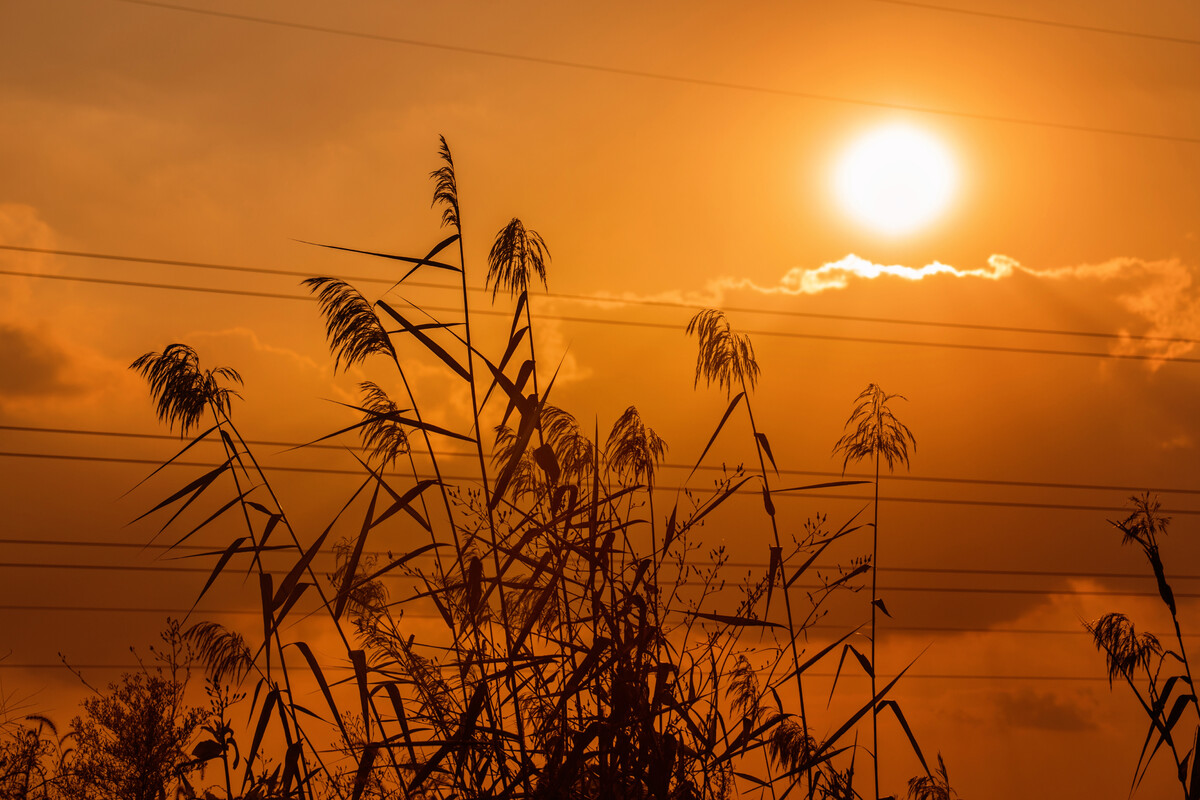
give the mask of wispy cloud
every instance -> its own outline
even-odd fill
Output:
[[[1154,358],[1146,363],[1155,370],[1166,360],[1193,352],[1200,337],[1200,278],[1196,268],[1176,258],[1156,260],[1122,256],[1098,263],[1046,268],[1028,267],[1009,255],[991,254],[982,266],[963,268],[937,261],[920,266],[875,263],[854,254],[814,267],[792,267],[775,282],[767,285],[743,277],[723,277],[709,281],[702,287],[644,295],[634,293],[598,294],[586,302],[602,309],[624,302],[715,307],[753,303],[748,298],[758,296],[779,298],[796,297],[846,290],[878,281],[971,280],[995,282],[1024,277],[1063,285],[1065,289],[1095,285],[1116,308],[1113,333],[1119,336],[1111,347],[1112,353],[1146,355]]]
[[[1167,359],[1183,355],[1195,349],[1194,340],[1200,338],[1200,290],[1195,269],[1178,259],[1149,260],[1121,257],[1099,263],[1037,271],[1025,270],[1031,274],[1055,281],[1089,281],[1113,284],[1116,289],[1116,299],[1127,311],[1148,323],[1148,328],[1135,332],[1139,338],[1130,336],[1119,343],[1116,352],[1149,354]]]
[[[852,254],[837,261],[810,268],[796,267],[784,273],[776,284],[764,286],[743,278],[723,278],[708,285],[708,295],[721,299],[731,292],[744,292],[772,296],[800,296],[850,288],[853,284],[885,279],[912,281],[953,278],[999,281],[1022,275],[1063,284],[1105,284],[1113,301],[1141,324],[1126,324],[1113,332],[1123,336],[1113,347],[1113,353],[1147,355],[1168,359],[1181,356],[1195,350],[1195,340],[1200,338],[1200,287],[1195,268],[1178,259],[1148,260],[1131,257],[1115,258],[1099,263],[1040,269],[1025,266],[1010,256],[994,253],[982,267],[962,268],[935,261],[920,267],[878,264]],[[1157,368],[1162,362],[1150,361],[1151,368]]]
[[[794,267],[784,274],[775,286],[761,286],[747,279],[723,278],[712,285],[728,290],[748,290],[764,294],[789,295],[810,295],[832,290],[846,289],[854,280],[872,280],[883,276],[912,281],[937,276],[971,277],[989,280],[997,280],[1008,277],[1017,269],[1024,269],[1013,260],[1001,255],[991,256],[984,267],[973,269],[961,269],[935,261],[920,267],[877,264],[852,253],[837,261],[827,263],[815,268]]]

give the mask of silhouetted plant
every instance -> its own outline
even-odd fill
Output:
[[[790,589],[829,545],[856,530],[852,519],[835,532],[810,522],[785,541],[780,535],[765,462],[776,463],[767,438],[756,426],[748,394],[760,374],[748,338],[733,333],[720,311],[701,312],[688,327],[702,342],[696,374],[736,395],[709,442],[716,438],[738,402],[745,401],[761,474],[728,472],[708,490],[680,493],[665,521],[654,520],[655,469],[667,447],[631,407],[617,420],[602,451],[569,413],[546,402],[554,381],[539,392],[533,355],[520,365],[511,358],[533,327],[526,295],[530,273],[544,281],[545,242],[522,226],[502,231],[486,283],[518,295],[509,333],[493,361],[477,343],[469,306],[457,180],[449,148],[441,139],[433,202],[454,232],[421,258],[357,251],[410,265],[392,291],[420,269],[457,273],[462,283],[461,322],[442,322],[415,303],[371,302],[343,280],[316,277],[304,282],[316,294],[336,368],[368,364],[368,355],[389,355],[409,394],[402,410],[375,383],[365,383],[361,418],[338,433],[358,432],[366,449],[361,484],[316,536],[302,543],[225,406],[212,409],[227,461],[155,506],[178,515],[225,476],[232,477],[234,496],[178,542],[240,510],[241,531],[220,554],[201,596],[238,562],[249,561],[261,588],[262,640],[241,647],[220,628],[193,628],[210,671],[230,660],[256,680],[250,714],[254,734],[242,760],[241,788],[229,779],[226,791],[303,798],[325,790],[345,800],[367,797],[722,798],[736,794],[740,779],[782,795],[803,781],[810,796],[847,797],[852,793],[853,747],[843,768],[843,740],[896,683],[895,679],[818,741],[803,711],[793,717],[781,692],[851,635],[803,659],[797,644],[832,593],[864,572],[865,566],[841,572],[808,594],[810,609],[794,617]],[[774,539],[769,570],[739,586],[737,612],[729,615],[723,548],[696,564],[701,526],[751,479],[759,480]],[[396,354],[402,340],[435,359],[472,396],[467,418],[440,426],[427,422]],[[335,681],[308,641],[290,638],[289,620],[321,612],[345,648],[346,680]],[[475,451],[478,471],[453,486],[444,477],[432,436],[468,443]],[[211,723],[202,755],[228,759],[233,741],[222,711]],[[415,607],[434,611],[443,635],[417,638],[404,614]],[[270,727],[287,747],[280,768],[267,773],[263,751]],[[318,714],[335,729],[336,753],[307,728]],[[369,547],[385,533],[405,550],[382,558]],[[740,725],[726,687],[736,674],[743,682]],[[769,756],[759,775],[739,778],[734,770],[764,753]],[[381,581],[402,575],[417,584],[414,592],[390,593]],[[333,572],[317,574],[313,559],[332,550],[338,562]],[[786,622],[769,605],[776,588],[787,598]],[[639,519],[634,496],[645,488],[651,520]],[[458,264],[436,259],[457,242]],[[286,531],[291,544],[269,546],[275,531]],[[479,431],[499,431],[488,454]],[[409,474],[391,474],[401,455],[407,455]],[[418,469],[413,450],[423,445],[428,466]],[[442,508],[424,502],[430,489],[442,494]],[[318,700],[315,710],[298,684],[302,678]],[[263,565],[266,557],[286,560],[282,572]],[[650,525],[651,545],[638,533]]]
[[[370,460],[377,462],[382,466],[394,467],[397,458],[410,452],[410,445],[406,431],[400,420],[402,411],[390,398],[385,391],[373,382],[365,381],[360,384],[360,388],[363,393],[362,407],[364,412],[360,435],[364,449],[368,452]]]
[[[740,401],[744,401],[759,468],[758,477],[761,481],[763,505],[770,522],[773,544],[769,548],[770,559],[764,614],[768,612],[774,588],[777,582],[782,587],[788,629],[794,631],[803,629],[805,623],[798,624],[793,614],[790,584],[782,567],[782,546],[769,474],[766,468],[767,460],[778,471],[768,437],[759,429],[755,419],[750,393],[756,384],[760,371],[749,336],[733,331],[723,312],[715,309],[704,309],[693,316],[685,330],[699,338],[694,387],[702,377],[708,385],[715,384],[725,389],[728,397],[737,389],[721,421],[705,449],[705,454]],[[807,712],[801,670],[794,673],[799,703],[800,729],[808,736]],[[811,799],[819,789],[822,777],[806,768],[807,794]],[[800,663],[799,646],[794,635],[789,642],[793,662]],[[860,481],[842,481],[821,485],[825,487],[853,485]],[[815,487],[805,486],[781,491],[803,490]],[[872,695],[876,694],[876,685],[872,680]]]
[[[636,483],[653,484],[655,468],[667,450],[667,443],[644,423],[635,406],[629,406],[613,425],[606,443],[606,456],[612,469]]]
[[[703,377],[707,384],[715,383],[726,391],[730,397],[735,387],[745,391],[754,388],[760,372],[749,337],[733,332],[723,312],[715,309],[704,309],[696,314],[689,322],[686,331],[697,336],[699,343],[694,385]]]
[[[215,683],[230,681],[239,685],[253,667],[254,658],[242,635],[214,622],[201,621],[181,631],[182,640],[194,649],[194,655],[202,663],[206,672]]]
[[[108,693],[83,700],[84,716],[73,719],[72,732],[76,749],[71,772],[71,796],[100,800],[162,800],[171,793],[180,773],[191,761],[187,747],[203,721],[205,711],[187,706],[184,700],[185,685],[166,675],[140,672],[125,674],[119,683],[110,684]]]
[[[527,291],[530,277],[535,276],[546,287],[546,264],[550,258],[549,250],[542,238],[536,231],[526,229],[520,219],[513,218],[497,235],[489,253],[485,285],[492,288],[493,301],[501,288],[506,289],[513,298]]]
[[[69,732],[60,734],[54,722],[44,715],[30,714],[18,720],[0,718],[0,798],[7,800],[51,800],[63,797],[70,778],[71,762],[73,754],[73,735]]]
[[[1175,735],[1190,705],[1195,720],[1200,711],[1178,617],[1174,593],[1167,579],[1158,540],[1167,533],[1170,519],[1162,514],[1159,501],[1148,492],[1130,497],[1131,511],[1123,521],[1108,521],[1122,533],[1122,544],[1135,544],[1141,548],[1151,567],[1162,600],[1173,622],[1177,649],[1165,649],[1157,637],[1149,633],[1138,633],[1126,615],[1114,612],[1106,614],[1096,621],[1085,624],[1098,650],[1104,653],[1110,685],[1118,677],[1125,680],[1147,716],[1150,726],[1136,766],[1130,792],[1136,791],[1155,756],[1165,744],[1172,756],[1180,787],[1186,800],[1200,799],[1200,723],[1193,721],[1190,748]]]
[[[353,287],[338,279],[322,277],[306,279],[301,283],[316,293],[321,310],[325,318],[330,346],[335,359],[335,370],[343,367],[348,368],[360,363],[370,355],[379,353],[396,357],[391,340],[370,303]]]
[[[228,414],[232,398],[241,396],[235,391],[219,384],[218,378],[241,384],[242,378],[235,370],[225,367],[201,371],[195,350],[186,345],[177,343],[167,346],[162,353],[147,353],[135,360],[131,366],[149,381],[152,396],[155,401],[158,418],[172,428],[178,423],[181,435],[186,435],[208,410]]]
[[[844,427],[845,432],[835,445],[832,452],[844,454],[843,475],[850,462],[874,458],[874,513],[871,562],[870,675],[872,695],[876,690],[876,675],[878,671],[876,611],[886,609],[877,590],[879,519],[879,483],[881,459],[886,461],[890,472],[898,464],[909,465],[908,449],[910,445],[915,449],[915,439],[909,429],[895,417],[888,404],[893,398],[906,399],[900,395],[888,395],[878,386],[872,383],[857,396],[855,406]],[[879,796],[878,764],[879,760],[878,718],[880,707],[872,708],[872,739],[875,794]],[[892,708],[899,714],[898,705]]]
[[[951,788],[944,762],[940,753],[937,757],[939,766],[934,774],[915,777],[909,780],[908,787],[908,800],[952,800],[961,796]]]

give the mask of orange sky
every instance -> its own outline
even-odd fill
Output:
[[[1176,517],[1165,553],[1169,573],[1197,576],[1200,352],[1140,341],[828,319],[799,313],[1200,339],[1200,45],[1064,28],[871,0],[823,3],[402,4],[193,0],[190,6],[330,29],[306,30],[115,0],[48,0],[6,5],[0,51],[0,245],[384,278],[395,277],[386,264],[299,244],[304,240],[419,255],[442,237],[428,202],[438,133],[449,139],[458,171],[468,269],[482,265],[494,233],[515,214],[544,236],[552,252],[551,293],[726,306],[734,326],[752,332],[763,373],[755,404],[782,468],[839,471],[830,453],[856,393],[870,381],[909,398],[896,409],[918,438],[912,476],[1187,490],[1162,497]],[[309,441],[345,423],[336,406],[371,369],[334,377],[315,303],[0,275],[0,459],[5,538],[145,543],[155,528],[127,526],[165,487],[120,496],[149,471],[147,465],[15,457],[18,453],[161,460],[170,442],[14,430],[15,426],[159,434],[143,384],[125,368],[139,354],[185,340],[209,363],[237,366],[247,381],[239,416],[250,439]],[[1145,729],[1128,694],[1110,689],[1085,635],[905,632],[884,639],[881,671],[894,670],[931,643],[915,674],[1071,676],[1074,680],[912,679],[897,691],[927,751],[942,751],[960,792],[969,799],[1124,797]],[[1086,593],[1154,591],[1153,580],[1103,577],[1144,568],[1105,523],[1131,491],[888,480],[884,496],[954,502],[885,504],[881,566],[1052,572],[1049,576],[881,572],[883,586],[1048,590],[1054,594],[885,592],[897,626],[1065,630],[1114,608],[1163,631],[1153,599]],[[555,402],[605,430],[630,402],[670,444],[670,463],[694,462],[726,402],[717,391],[692,391],[695,343],[683,335],[689,309],[535,297],[535,313],[654,324],[648,327],[543,319],[537,344],[549,364],[563,360]],[[189,606],[204,576],[0,566],[0,693],[66,719],[79,692],[66,671],[16,668],[20,664],[129,662],[128,645],[151,642],[162,614],[10,610],[18,605]],[[922,127],[954,150],[963,185],[940,221],[907,237],[873,236],[835,206],[828,176],[840,149],[862,132],[898,120]],[[0,250],[0,271],[301,295],[296,278]],[[1193,2],[987,2],[958,8],[1200,41],[1200,11]],[[2,562],[155,565],[153,551],[7,543]],[[293,474],[281,480],[295,516],[319,526],[349,478]],[[464,402],[431,368],[416,378],[427,391],[448,393],[434,421],[459,422]],[[844,520],[861,502],[786,500],[791,525],[819,510]],[[767,543],[711,525],[742,561],[765,561]],[[348,458],[324,451],[270,457],[279,465],[351,468]],[[921,280],[860,276],[871,264],[916,269],[947,265]],[[973,346],[1184,358],[1176,362],[977,349]],[[897,750],[884,772],[895,792],[919,767]],[[742,432],[717,448],[729,464],[752,457]],[[1171,786],[1165,759],[1146,782],[1145,797]],[[452,294],[427,288],[414,301],[450,305]],[[1183,620],[1200,634],[1196,600],[1186,599]]]

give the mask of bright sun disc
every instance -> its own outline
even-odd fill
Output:
[[[871,132],[858,139],[847,149],[838,163],[835,174],[836,195],[844,210],[863,225],[887,234],[900,234],[912,231],[932,221],[945,209],[953,194],[957,182],[955,167],[945,147],[930,135],[907,125],[891,125]]]

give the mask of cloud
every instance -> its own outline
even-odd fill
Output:
[[[1077,732],[1097,728],[1090,709],[1073,701],[1071,696],[1057,693],[1037,692],[1027,687],[1018,690],[999,692],[995,697],[997,715],[996,722],[1006,726],[1030,728],[1043,730]]]
[[[830,290],[845,289],[855,280],[871,280],[885,276],[913,281],[935,276],[973,277],[988,280],[997,280],[1011,276],[1016,269],[1023,269],[1014,260],[998,255],[990,257],[985,267],[965,270],[935,261],[921,267],[876,264],[852,253],[837,261],[827,263],[815,268],[794,267],[784,274],[776,286],[762,287],[749,280],[726,278],[715,282],[714,286],[729,290],[749,290],[764,294],[793,295],[811,295]]]
[[[1120,257],[1097,263],[1043,269],[1029,268],[1013,257],[1002,254],[991,254],[982,267],[962,268],[935,261],[919,267],[879,264],[850,253],[842,259],[813,267],[792,267],[772,285],[762,285],[746,278],[724,277],[711,281],[700,291],[675,291],[652,296],[618,295],[598,295],[593,302],[600,306],[623,300],[654,303],[720,306],[734,293],[780,297],[796,297],[846,289],[879,280],[920,281],[927,279],[963,279],[996,282],[1020,277],[1057,284],[1097,286],[1127,317],[1114,332],[1118,337],[1110,349],[1114,354],[1150,356],[1149,367],[1156,370],[1164,360],[1192,353],[1200,336],[1200,285],[1196,268],[1176,258],[1159,260]]]
[[[61,347],[46,337],[32,331],[7,324],[0,324],[0,400],[23,399],[56,395],[72,395],[81,392],[80,384],[70,378],[70,357]]]
[[[1122,256],[1100,263],[1037,271],[1020,268],[1030,274],[1054,281],[1088,281],[1112,284],[1116,290],[1116,299],[1127,311],[1149,324],[1147,328],[1135,334],[1125,330],[1120,331],[1125,336],[1114,351],[1121,354],[1144,354],[1168,359],[1182,356],[1194,350],[1196,339],[1200,338],[1200,288],[1197,284],[1196,270],[1179,259],[1146,260]],[[1151,362],[1156,368],[1162,362]]]
[[[52,229],[40,217],[36,209],[29,205],[14,203],[0,203],[0,244],[11,246],[42,249],[56,249],[57,242]],[[32,292],[29,278],[6,275],[0,277],[5,288],[0,301],[0,312],[9,318],[25,314],[32,296]],[[55,272],[50,267],[51,255],[10,250],[0,250],[0,269],[37,274]]]
[[[1179,450],[1190,449],[1194,447],[1195,443],[1191,436],[1185,433],[1181,433],[1161,443],[1162,450]]]

